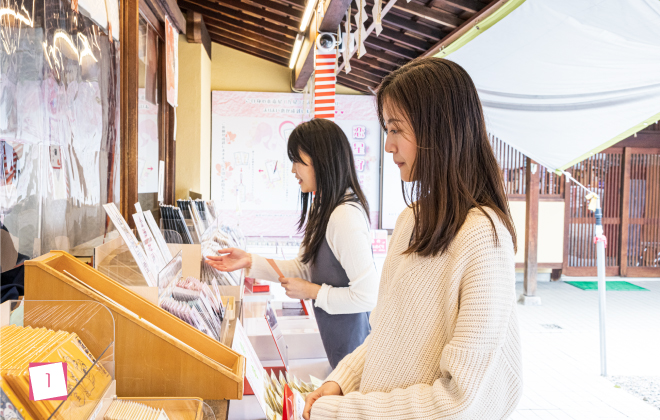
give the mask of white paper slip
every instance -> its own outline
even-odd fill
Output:
[[[161,252],[160,248],[152,234],[152,233],[144,217],[143,213],[135,213],[133,216],[137,230],[141,240],[147,256],[150,260],[152,264],[156,269],[158,273],[163,269],[166,263]]]

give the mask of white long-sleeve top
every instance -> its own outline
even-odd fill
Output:
[[[328,221],[325,237],[332,252],[345,271],[350,282],[348,287],[335,287],[325,284],[321,285],[314,305],[331,314],[343,314],[365,312],[371,311],[375,307],[378,291],[379,280],[373,257],[371,231],[364,211],[359,205],[346,203],[336,207]],[[292,260],[276,260],[277,265],[285,277],[298,277],[311,282],[310,268],[309,264],[304,264],[301,257],[304,250],[302,246],[298,257]],[[252,265],[246,276],[264,280],[278,281],[278,275],[263,257],[252,253]]]
[[[343,359],[327,379],[338,383],[344,395],[319,398],[312,407],[311,420],[362,419],[427,420],[431,419],[492,420],[509,418],[522,395],[522,376],[521,353],[516,309],[514,252],[510,234],[494,212],[487,209],[495,225],[499,241],[497,243],[489,219],[478,210],[473,209],[446,252],[431,257],[421,257],[416,254],[405,255],[414,226],[414,217],[411,209],[406,209],[398,219],[383,270],[377,305],[370,318],[372,331],[363,344]]]

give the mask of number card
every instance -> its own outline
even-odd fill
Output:
[[[30,363],[28,368],[29,372],[29,384],[30,400],[34,401],[49,400],[67,400],[67,366],[66,362],[58,362],[56,363]]]

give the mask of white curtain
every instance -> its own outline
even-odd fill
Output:
[[[629,135],[660,117],[660,0],[527,0],[504,18],[456,51],[446,56],[466,69],[476,84],[483,104],[489,132],[551,169],[565,169],[577,159],[586,157]]]

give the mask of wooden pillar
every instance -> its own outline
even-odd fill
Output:
[[[120,52],[120,84],[121,93],[120,106],[121,124],[120,131],[121,135],[120,139],[121,161],[120,194],[121,198],[120,205],[121,214],[131,227],[134,227],[134,221],[130,215],[134,213],[134,205],[138,200],[138,181],[137,170],[138,148],[138,111],[139,39],[139,0],[128,0],[122,3],[120,25],[121,29],[120,34],[121,45]]]
[[[175,150],[176,146],[174,140],[174,117],[175,110],[167,101],[167,85],[166,74],[167,70],[166,57],[166,45],[164,40],[159,41],[159,102],[161,110],[159,117],[159,138],[160,142],[159,153],[159,159],[165,162],[165,169],[163,203],[173,205],[174,201],[175,171]]]
[[[619,257],[620,267],[620,273],[621,277],[628,277],[628,252],[629,230],[630,202],[630,193],[631,157],[631,149],[628,147],[624,147],[622,161],[623,166],[621,171],[622,175],[621,186],[621,202],[620,245],[620,253]]]
[[[539,201],[539,165],[528,157],[526,160],[526,175],[525,179],[526,199],[525,243],[524,282],[524,292],[520,299],[520,303],[527,305],[541,305],[540,297],[537,296],[537,278],[538,264],[537,260],[538,240],[538,223]]]

